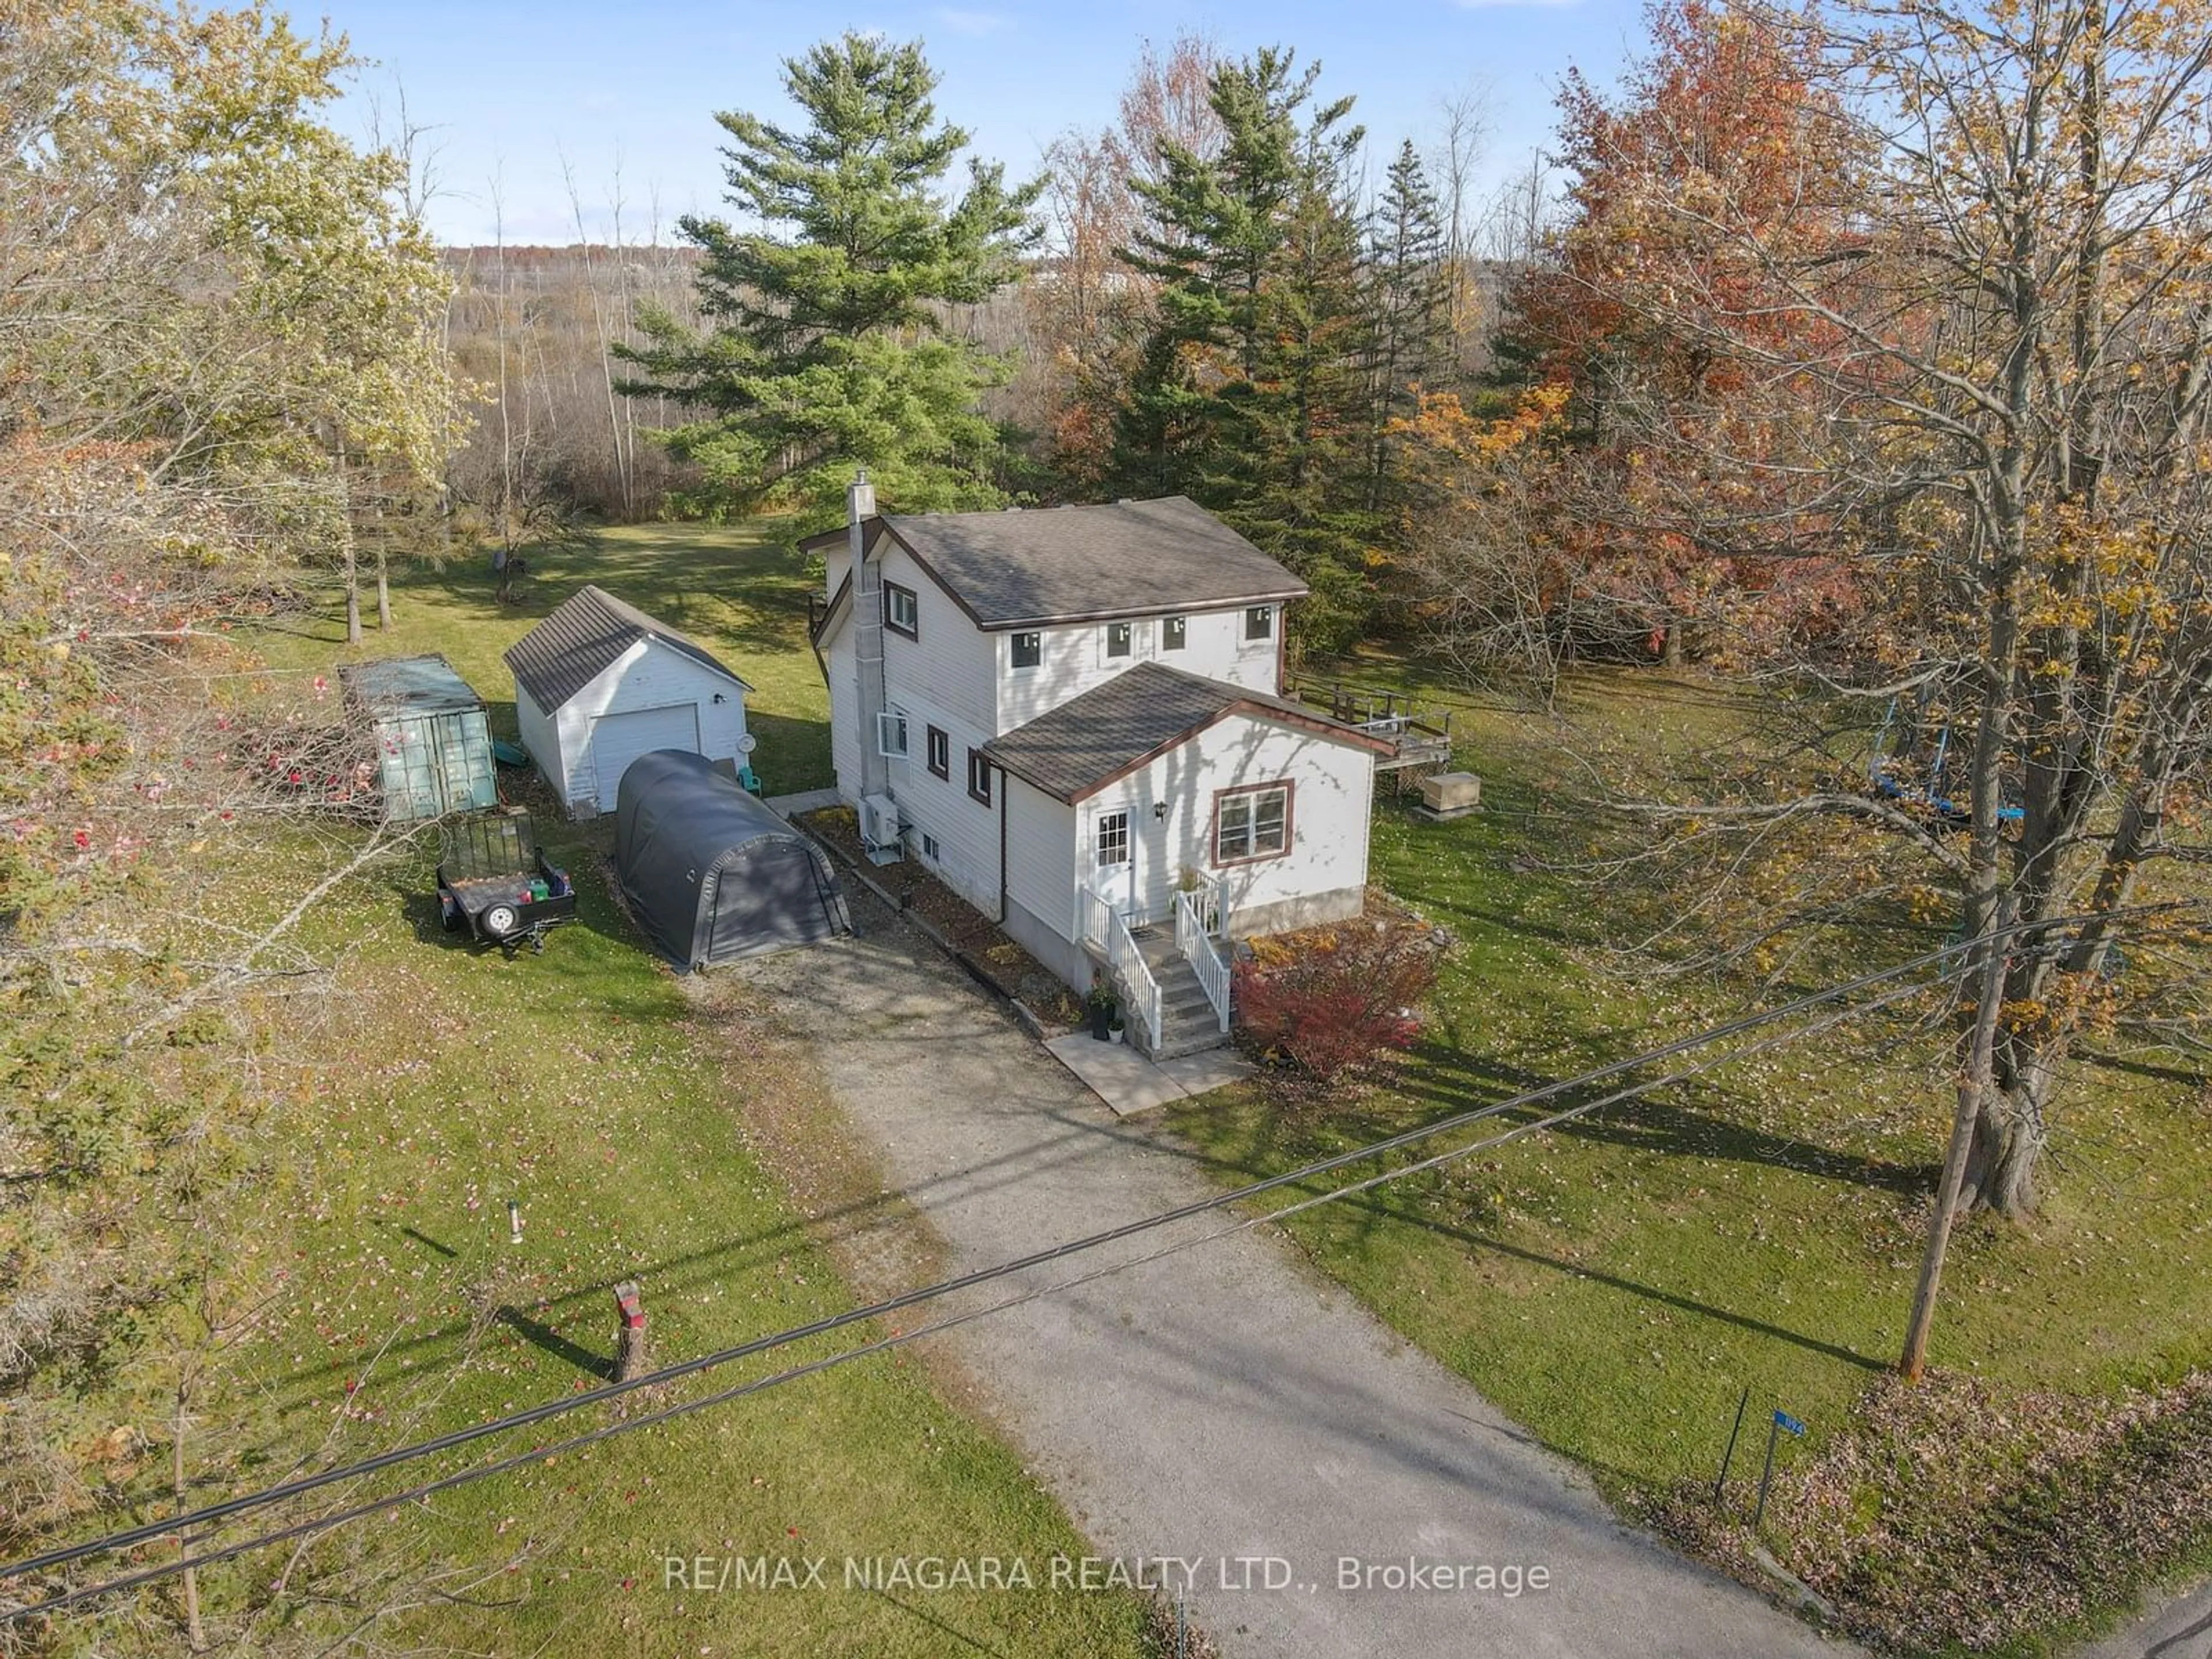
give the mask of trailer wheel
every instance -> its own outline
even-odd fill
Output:
[[[487,908],[479,917],[479,927],[488,937],[502,941],[518,927],[519,914],[512,904],[498,903]]]

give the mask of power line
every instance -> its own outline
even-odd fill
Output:
[[[1900,963],[1487,1106],[1476,1108],[1171,1210],[667,1367],[625,1382],[609,1384],[232,1499],[0,1566],[0,1582],[188,1530],[368,1474],[887,1315],[1167,1226],[1366,1160],[1792,1017],[1981,948],[1990,940],[2031,930],[2045,931],[2096,918],[2069,916],[2037,923],[2018,923]],[[735,1398],[1084,1282],[1089,1275],[712,1395],[435,1481],[358,1508],[191,1559],[0,1613],[0,1621],[55,1609],[410,1501],[618,1433]],[[1680,1080],[1672,1076],[1639,1085],[1451,1153],[1399,1169],[1279,1212],[1283,1216],[1358,1191]],[[1896,994],[1840,1011],[1831,1024],[1971,972],[1971,963]],[[1753,1046],[1752,1053],[1808,1034],[1792,1031]],[[1742,1056],[1735,1052],[1681,1074],[1692,1075]],[[1277,1218],[1270,1215],[1223,1229],[1215,1237]],[[1120,1271],[1152,1258],[1146,1255],[1101,1272]]]
[[[77,1589],[31,1606],[0,1612],[0,1622],[36,1613],[52,1613],[345,1524],[483,1480],[554,1460],[611,1438],[761,1393],[866,1358],[1255,1229],[1563,1124],[1602,1109],[1792,1042],[1949,981],[1955,974],[1889,992],[1866,1003],[1852,1004],[1808,1026],[1778,1033],[1751,1044],[1462,1146],[1186,1239],[977,1308],[692,1400],[466,1469],[281,1528]],[[1490,1118],[1524,1103],[1520,1097],[1477,1109],[1473,1116]],[[163,1536],[179,1533],[190,1522],[179,1516],[156,1529]]]

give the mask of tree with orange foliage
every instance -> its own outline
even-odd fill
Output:
[[[1815,356],[1833,342],[1824,325],[1765,301],[1773,295],[1767,257],[1802,258],[1844,246],[1854,152],[1835,146],[1807,39],[1774,20],[1698,0],[1662,0],[1647,13],[1651,46],[1610,99],[1571,72],[1560,95],[1559,155],[1570,171],[1569,218],[1547,260],[1523,272],[1509,289],[1498,378],[1510,386],[1565,388],[1559,438],[1588,453],[1576,559],[1587,628],[1610,634],[1614,647],[1640,653],[1651,639],[1670,661],[1680,660],[1690,628],[1715,641],[1719,623],[1786,636],[1843,599],[1832,568],[1798,558],[1808,520],[1820,524],[1817,496],[1790,467],[1776,428],[1817,408],[1802,378],[1776,377],[1660,318],[1661,307],[1759,319],[1770,349]],[[1717,457],[1724,461],[1729,488],[1724,498],[1713,490]]]

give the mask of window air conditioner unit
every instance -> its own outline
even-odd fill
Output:
[[[901,841],[902,822],[897,802],[887,793],[864,795],[860,805],[860,826],[862,841],[872,856],[889,855],[880,862],[902,856]]]

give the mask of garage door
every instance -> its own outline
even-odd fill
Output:
[[[696,705],[684,704],[605,715],[594,721],[592,743],[599,811],[611,814],[617,808],[620,780],[632,762],[642,754],[663,748],[699,752],[699,736]]]

